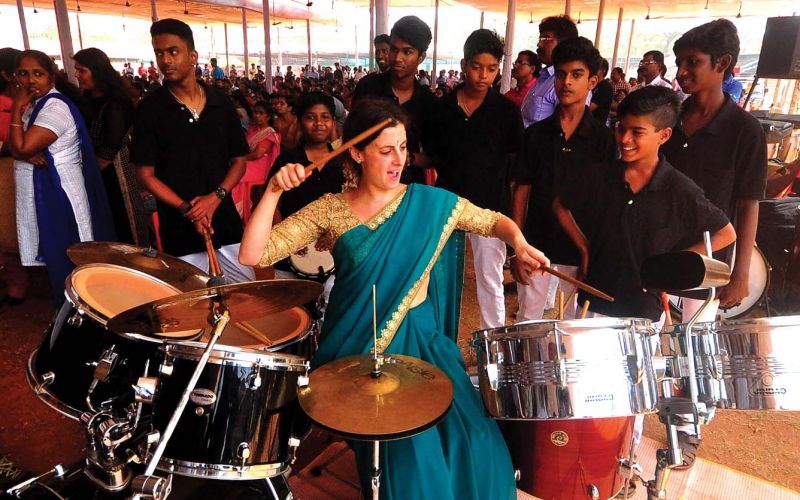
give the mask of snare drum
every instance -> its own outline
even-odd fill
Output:
[[[310,359],[316,351],[317,343],[317,330],[316,323],[306,309],[302,307],[294,307],[287,310],[245,322],[229,323],[225,329],[218,343],[222,345],[258,350],[287,353]],[[204,336],[203,340],[207,342],[208,338]]]
[[[304,254],[294,253],[289,258],[289,263],[294,273],[303,278],[324,282],[335,270],[335,266],[332,254],[328,251],[320,251],[316,249],[314,244],[306,247]]]
[[[486,408],[493,418],[528,420],[615,417],[656,412],[657,387],[650,340],[654,333],[650,320],[637,319],[595,318],[569,321],[538,320],[502,328],[479,331],[474,334],[472,344],[477,352],[480,391]]]
[[[289,445],[294,417],[299,410],[296,404],[298,377],[307,373],[309,363],[299,356],[218,345],[213,350],[158,466],[161,470],[194,477],[236,480],[260,479],[285,474],[289,466]],[[153,422],[155,427],[163,432],[202,355],[205,345],[194,341],[162,345],[164,373],[153,404]]]
[[[40,346],[29,357],[26,373],[28,381],[40,399],[64,415],[76,419],[92,408],[107,407],[122,408],[134,399],[131,387],[139,377],[145,376],[151,360],[157,357],[157,343],[137,335],[118,335],[107,330],[105,326],[110,318],[123,311],[148,302],[180,293],[176,288],[142,272],[110,264],[89,264],[77,268],[68,277],[65,288],[66,300],[49,327]],[[148,371],[155,373],[155,366]]]
[[[751,410],[800,410],[800,316],[777,317],[695,324],[692,341],[695,358],[698,398],[701,402],[721,408]],[[680,324],[665,328],[662,337],[662,349],[669,360],[667,376],[683,382],[684,390],[688,393],[689,376],[679,358],[686,356],[686,324]]]

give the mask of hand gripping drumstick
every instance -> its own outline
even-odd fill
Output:
[[[351,147],[366,139],[370,136],[381,131],[386,127],[391,125],[396,121],[392,118],[387,118],[349,140],[334,150],[325,154],[324,156],[305,167],[305,172],[306,176],[312,173],[315,169],[320,170],[332,159],[346,151]],[[276,192],[282,189],[273,183],[272,191]]]

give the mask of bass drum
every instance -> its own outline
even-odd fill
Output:
[[[750,312],[764,297],[769,289],[771,269],[763,253],[758,247],[754,247],[754,251],[751,258],[750,266],[748,290],[748,296],[737,306],[723,310],[721,307],[717,314],[724,319],[735,319],[743,316]],[[684,298],[676,296],[670,295],[668,296],[672,311],[681,314],[683,309],[682,304]],[[688,323],[688,317],[682,321]]]

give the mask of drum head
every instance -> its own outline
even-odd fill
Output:
[[[261,350],[287,344],[300,337],[309,330],[311,323],[311,318],[308,312],[301,307],[293,307],[293,308],[246,322],[229,323],[225,329],[219,341],[221,345]],[[202,340],[207,341],[209,336],[204,335]]]
[[[299,274],[307,276],[324,276],[331,272],[334,268],[334,261],[331,253],[327,251],[318,251],[313,244],[306,247],[307,252],[302,255],[298,254],[294,254],[290,256],[290,264]]]

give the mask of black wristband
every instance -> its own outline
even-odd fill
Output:
[[[214,193],[218,199],[222,200],[226,197],[228,193],[226,189],[221,186],[219,186],[215,189]]]

